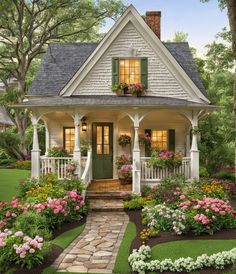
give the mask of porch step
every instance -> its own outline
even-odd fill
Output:
[[[93,211],[117,211],[119,212],[124,210],[123,204],[123,200],[121,199],[91,199],[90,201],[89,199],[90,205],[90,209]]]
[[[86,196],[90,199],[102,199],[106,200],[119,199],[117,200],[122,199],[121,196],[123,192],[119,191],[105,191],[107,192],[101,191],[87,191]],[[131,191],[127,192],[124,193],[131,193]]]

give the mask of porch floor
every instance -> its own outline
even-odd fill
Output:
[[[105,179],[101,180],[93,180],[89,186],[87,190],[90,192],[90,191],[97,192],[102,192],[119,191],[132,191],[132,184],[121,184],[119,180],[109,179]]]

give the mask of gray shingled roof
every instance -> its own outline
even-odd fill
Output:
[[[61,107],[70,106],[70,107],[82,105],[83,106],[94,106],[111,107],[113,108],[117,106],[118,107],[142,106],[149,107],[171,108],[171,106],[175,107],[206,108],[211,108],[215,106],[213,106],[202,103],[191,102],[187,100],[179,99],[168,97],[145,96],[139,97],[126,96],[124,97],[118,97],[115,95],[80,95],[76,96],[70,97],[52,96],[43,98],[35,98],[16,106],[20,107],[24,106],[25,107],[32,107],[36,106],[45,107]]]
[[[82,65],[89,56],[95,49],[98,45],[94,43],[82,43],[73,44],[51,44],[43,57],[39,71],[29,91],[29,95],[37,95],[54,96],[59,94],[59,93],[68,82]],[[194,63],[190,49],[188,43],[163,43],[166,47],[181,66],[196,85],[206,97],[206,92],[202,83],[200,79],[199,74]]]

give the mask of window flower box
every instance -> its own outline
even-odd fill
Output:
[[[123,97],[128,89],[128,84],[124,83],[119,83],[121,84],[116,84],[111,87],[112,92],[115,92],[117,96],[121,97],[122,95]]]
[[[134,84],[129,84],[128,89],[128,90],[132,95],[132,96],[136,97],[140,97],[144,95],[145,89],[145,85],[141,83],[138,83]]]

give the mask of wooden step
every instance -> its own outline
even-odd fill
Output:
[[[92,199],[88,202],[90,202],[90,209],[93,211],[123,211],[124,209],[123,204],[123,200],[121,199]]]
[[[108,192],[100,191],[87,191],[86,196],[90,199],[102,199],[100,198],[105,199],[122,199],[122,195],[121,197],[122,192],[118,191],[106,191]],[[131,193],[130,191],[129,193]]]

